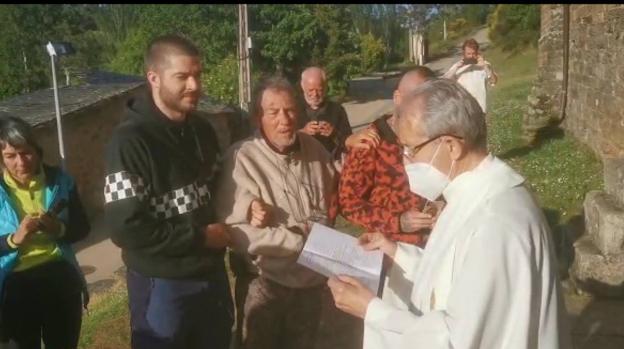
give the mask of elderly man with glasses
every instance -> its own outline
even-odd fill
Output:
[[[381,249],[392,261],[388,285],[404,297],[404,307],[381,300],[354,278],[343,276],[328,281],[338,308],[365,320],[364,348],[432,348],[570,348],[570,335],[565,323],[566,315],[562,300],[550,231],[542,212],[524,184],[525,179],[502,161],[488,153],[484,114],[477,101],[456,82],[442,79],[426,82],[399,106],[398,134],[406,154],[406,170],[412,191],[431,201],[443,195],[448,203],[435,224],[426,248],[391,241],[381,233],[367,233],[360,238],[364,249]]]

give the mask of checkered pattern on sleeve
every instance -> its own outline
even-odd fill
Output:
[[[161,196],[151,198],[150,203],[153,212],[157,218],[166,219],[179,214],[190,212],[207,203],[210,196],[209,190],[206,184],[200,184],[196,182],[167,193]]]
[[[105,184],[104,191],[105,201],[107,204],[115,201],[136,197],[140,200],[142,200],[148,195],[146,187],[142,178],[126,171],[121,171],[116,173],[110,174],[105,178]]]

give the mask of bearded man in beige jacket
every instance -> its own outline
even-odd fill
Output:
[[[280,78],[272,78],[262,82],[253,97],[251,115],[258,123],[259,129],[253,136],[232,146],[226,154],[222,176],[217,193],[219,219],[230,227],[233,243],[231,266],[236,275],[236,293],[239,331],[238,338],[244,348],[262,349],[297,348],[313,348],[321,314],[320,306],[325,277],[296,263],[313,223],[331,224],[329,213],[330,202],[336,191],[337,177],[331,157],[322,144],[311,136],[297,131],[298,108],[293,87],[288,81]]]

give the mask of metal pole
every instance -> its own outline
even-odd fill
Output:
[[[60,110],[60,106],[58,94],[58,89],[55,68],[55,55],[51,55],[52,76],[53,80],[53,84],[55,107],[59,146],[59,151],[61,159],[61,164],[63,169],[66,170],[66,161],[65,154],[63,137],[62,124]]]
[[[245,98],[247,109],[251,100],[251,78],[250,74],[251,70],[250,54],[250,50],[252,46],[251,39],[249,36],[248,27],[248,17],[247,4],[243,4],[244,10],[244,20],[245,52],[245,72],[246,94]]]
[[[239,101],[241,109],[248,111],[249,102],[251,101],[250,64],[249,50],[251,46],[251,41],[248,34],[248,29],[247,4],[239,4],[239,40],[238,45],[239,67]]]
[[[238,43],[237,47],[238,55],[239,79],[239,104],[241,109],[245,110],[244,105],[244,90],[243,83],[244,85],[243,72],[243,59],[244,55],[242,41],[243,43],[242,22],[242,4],[238,4]]]

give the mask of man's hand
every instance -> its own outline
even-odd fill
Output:
[[[381,233],[375,232],[373,233],[364,233],[359,237],[358,241],[362,248],[368,251],[373,250],[380,250],[390,258],[394,258],[397,248],[397,244],[389,239]]]
[[[424,208],[423,212],[432,216],[433,223],[435,224],[435,223],[440,215],[446,204],[444,201],[440,200],[436,201],[427,203],[425,208]]]
[[[249,210],[249,219],[251,225],[257,228],[263,228],[267,226],[270,222],[271,210],[271,206],[267,204],[261,199],[254,199],[251,204]]]
[[[434,220],[431,214],[421,212],[417,210],[411,209],[401,214],[400,219],[400,228],[403,233],[412,233],[422,229],[429,229],[433,227]]]
[[[61,225],[62,225],[61,221],[57,218],[48,213],[44,213],[39,216],[40,228],[42,231],[56,238],[60,237],[61,231]]]
[[[40,221],[39,217],[30,215],[26,215],[21,222],[17,230],[12,237],[12,241],[17,245],[19,245],[28,240],[29,236],[39,230]]]
[[[482,57],[484,56],[478,55],[477,60],[477,65],[483,67],[485,67],[487,65],[484,58]]]
[[[328,122],[324,121],[321,121],[319,124],[319,133],[323,136],[324,136],[328,137],[332,135],[334,131],[334,126]]]
[[[371,128],[367,128],[359,131],[351,135],[346,139],[345,144],[346,148],[358,148],[367,150],[371,148],[376,148],[380,142],[380,138],[378,134],[375,130]]]
[[[345,312],[363,319],[366,314],[367,308],[370,303],[375,297],[375,295],[357,280],[348,276],[338,276],[337,278],[333,277],[328,280],[328,285],[332,293],[336,307]]]
[[[318,132],[319,134],[319,125],[318,121],[309,121],[301,131],[309,135],[316,135]]]
[[[219,249],[224,248],[230,245],[231,241],[230,236],[225,225],[220,223],[215,224],[211,224],[207,225],[204,229],[205,246],[209,248]]]

